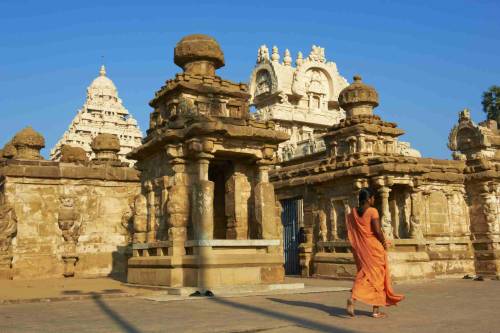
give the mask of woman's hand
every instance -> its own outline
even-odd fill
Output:
[[[384,246],[384,250],[385,248],[386,250],[393,245],[391,240],[385,239],[382,245]]]

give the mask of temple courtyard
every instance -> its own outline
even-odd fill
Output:
[[[385,319],[373,319],[369,317],[369,306],[359,305],[355,320],[345,316],[344,307],[350,282],[332,280],[287,278],[287,283],[305,283],[307,294],[294,291],[281,291],[262,293],[258,296],[239,295],[206,298],[164,297],[165,291],[131,287],[118,281],[107,279],[91,279],[48,285],[48,281],[3,281],[0,287],[0,326],[0,332],[116,332],[271,332],[275,333],[312,332],[487,332],[498,332],[500,321],[498,314],[498,305],[500,301],[500,282],[491,280],[479,281],[456,279],[397,283],[396,290],[405,294],[407,298],[400,306],[386,309],[389,317]],[[321,292],[322,289],[339,290]],[[10,295],[7,288],[14,290]]]

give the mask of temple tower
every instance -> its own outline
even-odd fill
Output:
[[[276,130],[273,122],[257,121],[250,118],[248,100],[249,96],[247,84],[230,82],[215,75],[216,70],[224,65],[224,56],[216,40],[206,35],[188,35],[177,44],[174,51],[174,62],[184,70],[169,81],[157,92],[150,104],[154,109],[150,117],[150,127],[142,145],[127,156],[138,161],[136,165],[141,171],[142,193],[136,200],[136,212],[134,218],[134,255],[129,261],[128,282],[179,287],[196,287],[202,290],[221,286],[281,282],[284,274],[281,235],[281,225],[272,184],[268,180],[268,170],[275,162],[274,156],[279,144],[289,138],[287,134]]]
[[[135,119],[130,115],[127,109],[123,106],[122,101],[118,96],[118,91],[112,80],[107,77],[105,67],[102,65],[98,76],[87,89],[87,98],[82,108],[80,109],[67,130],[56,144],[51,151],[50,158],[53,160],[60,160],[61,156],[61,148],[65,145],[82,148],[87,152],[88,158],[95,158],[91,145],[93,138],[102,133],[113,134],[119,138],[120,144],[119,159],[124,162],[132,162],[124,156],[130,151],[141,144],[142,134]]]
[[[339,93],[350,84],[338,71],[336,63],[326,59],[324,48],[314,45],[306,59],[299,51],[293,67],[290,51],[286,49],[281,62],[277,46],[272,47],[271,55],[266,45],[262,45],[258,50],[257,63],[251,74],[250,83],[251,103],[256,109],[255,118],[263,120],[271,120],[276,123],[276,128],[285,132],[290,135],[290,139],[280,145],[277,154],[277,158],[288,165],[296,160],[310,157],[319,158],[326,153],[322,137],[330,127],[337,124],[346,117],[346,113],[339,103]],[[396,150],[406,156],[420,156],[419,152],[411,148],[408,142],[397,141]]]

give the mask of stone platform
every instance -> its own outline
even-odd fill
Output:
[[[129,259],[128,272],[128,282],[146,285],[195,288],[195,290],[222,287],[244,286],[262,284],[273,284],[283,282],[283,255],[279,252],[275,252],[281,240],[208,240],[186,241],[184,247],[175,248],[173,242],[167,241],[138,244],[133,244],[133,257]],[[176,254],[177,252],[186,254]]]

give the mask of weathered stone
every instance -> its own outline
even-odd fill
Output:
[[[76,147],[68,145],[63,145],[61,149],[61,155],[60,160],[61,162],[72,163],[80,163],[87,162],[88,160],[87,154],[85,150],[84,149],[80,147]]]
[[[16,148],[15,159],[40,160],[44,158],[40,154],[40,150],[45,147],[45,140],[43,136],[37,132],[31,127],[26,127],[15,135],[12,140],[12,145]]]

